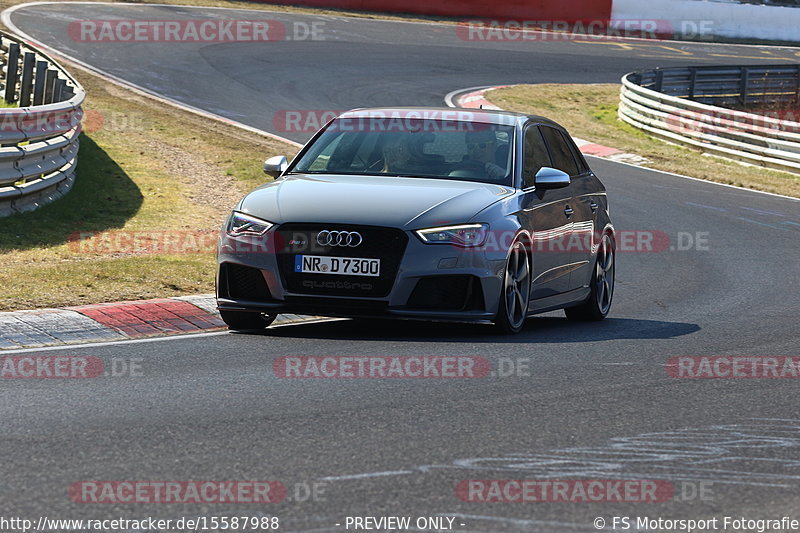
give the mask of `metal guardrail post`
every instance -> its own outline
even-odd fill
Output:
[[[795,102],[794,100],[795,105],[800,105],[800,65],[796,65],[795,80],[796,81],[795,88]]]
[[[37,61],[36,65],[34,87],[34,92],[33,105],[41,105],[44,103],[45,83],[45,78],[48,67],[48,61]]]
[[[62,79],[56,79],[55,81],[53,93],[53,102],[59,102],[63,100],[62,94],[64,89],[66,85],[66,81]]]
[[[31,105],[33,85],[33,77],[35,61],[35,54],[31,52],[26,52],[23,59],[22,74],[19,96],[19,103],[20,107],[26,107]]]
[[[45,77],[44,99],[43,103],[48,104],[53,102],[53,93],[55,81],[58,73],[55,69],[47,69]]]
[[[662,70],[656,70],[655,73],[655,85],[654,89],[658,92],[662,92],[663,85],[664,71]]]
[[[741,105],[745,107],[747,106],[748,93],[749,75],[749,69],[746,67],[741,67],[740,82],[740,93]]]
[[[15,43],[10,43],[8,46],[8,59],[6,67],[6,75],[5,80],[6,82],[4,98],[6,102],[11,103],[16,102],[16,87],[18,79],[18,65],[20,50],[19,44]]]

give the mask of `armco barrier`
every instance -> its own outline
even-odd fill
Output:
[[[631,73],[623,76],[619,110],[620,119],[644,131],[668,141],[690,146],[711,154],[730,158],[748,163],[800,174],[800,122],[725,108],[720,106],[752,107],[759,106],[763,109],[800,109],[800,66],[777,66],[665,68]]]
[[[502,0],[498,1],[476,0],[438,0],[434,1],[414,0],[259,0],[264,3],[383,12],[396,13],[409,13],[433,16],[460,17],[476,17],[494,20],[541,21],[607,21],[611,19],[612,0],[562,0],[555,2],[551,0]]]
[[[63,196],[70,190],[74,181],[81,128],[82,108],[86,91],[64,69],[44,53],[20,41],[8,34],[0,31],[0,70],[3,76],[0,95],[8,104],[20,106],[0,109],[0,217],[31,210]]]

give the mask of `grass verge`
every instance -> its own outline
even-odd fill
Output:
[[[494,104],[504,109],[546,116],[555,120],[567,128],[572,135],[647,158],[651,162],[644,166],[722,183],[796,197],[800,197],[800,177],[791,174],[743,164],[704,154],[691,148],[670,144],[648,135],[617,119],[620,86],[616,84],[574,85],[550,84],[522,85],[490,91],[486,97]]]
[[[3,218],[0,236],[0,311],[74,305],[213,292],[215,267],[213,235],[237,200],[245,193],[268,179],[260,169],[264,156],[284,154],[290,157],[298,151],[295,146],[253,134],[154,101],[66,64],[67,68],[88,91],[76,184],[67,196],[34,212]],[[435,18],[288,6],[225,0],[158,0],[158,4],[185,5],[335,15],[409,21],[431,21]],[[23,3],[28,0],[0,0],[0,10]],[[74,239],[87,234],[98,234],[94,239],[78,242]],[[184,253],[159,253],[165,249]]]

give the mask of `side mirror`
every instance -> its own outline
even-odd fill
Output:
[[[288,159],[284,156],[276,156],[265,160],[263,168],[264,172],[274,178],[278,178],[282,174],[288,169]]]
[[[542,167],[537,173],[535,177],[535,184],[537,188],[544,189],[555,189],[569,186],[571,182],[570,177],[568,174],[560,170],[549,167]]]

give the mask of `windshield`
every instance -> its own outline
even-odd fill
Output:
[[[512,186],[512,166],[513,126],[480,123],[427,120],[404,120],[395,127],[390,123],[378,128],[366,121],[339,118],[332,122],[294,166],[290,172],[325,174],[382,175],[477,181]]]

